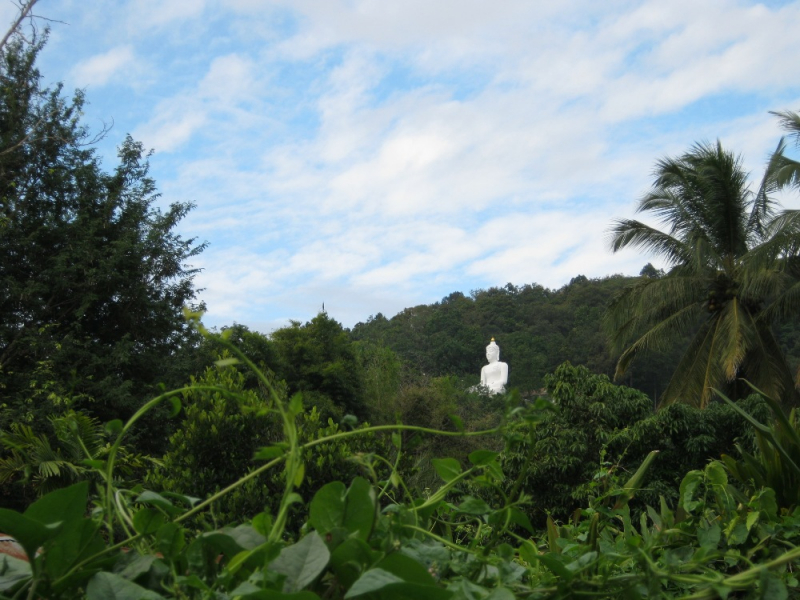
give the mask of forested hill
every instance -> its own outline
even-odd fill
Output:
[[[612,356],[601,322],[606,307],[616,292],[636,279],[614,275],[600,279],[590,279],[580,275],[559,290],[551,290],[535,284],[519,286],[508,284],[504,287],[474,291],[469,296],[456,292],[431,305],[422,305],[406,309],[390,319],[378,314],[355,326],[351,335],[356,339],[382,343],[396,352],[412,369],[431,376],[450,375],[474,379],[476,384],[485,358],[485,347],[493,336],[501,349],[501,359],[510,365],[509,385],[527,394],[543,387],[543,376],[565,361],[587,366],[591,371],[612,376],[617,356]],[[654,397],[664,389],[682,348],[678,345],[670,351],[639,358],[625,375],[624,384],[637,388]],[[649,265],[642,271],[656,277],[661,275]]]

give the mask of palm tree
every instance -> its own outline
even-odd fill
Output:
[[[786,145],[783,138],[769,161],[758,191],[751,191],[740,158],[723,149],[721,144],[698,143],[680,157],[662,159],[656,164],[654,187],[639,202],[637,212],[649,213],[660,221],[663,231],[637,220],[617,219],[609,234],[613,252],[634,246],[666,259],[668,273],[658,278],[642,278],[614,298],[604,319],[616,352],[621,352],[615,375],[620,377],[638,354],[653,349],[662,349],[688,333],[694,334],[661,398],[661,404],[683,402],[703,407],[711,400],[714,388],[735,396],[742,391],[742,377],[772,396],[794,405],[798,398],[795,382],[772,328],[775,323],[800,311],[800,216],[797,211],[780,211],[771,196],[781,186],[798,184],[798,164],[784,155]]]

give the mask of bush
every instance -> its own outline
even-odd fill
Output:
[[[658,450],[659,454],[650,468],[642,490],[636,494],[639,502],[658,506],[660,495],[671,501],[676,500],[681,479],[688,470],[702,469],[707,462],[733,450],[738,439],[752,445],[750,427],[734,409],[718,402],[703,410],[684,405],[674,405],[653,414],[652,400],[637,390],[612,384],[607,376],[592,374],[584,367],[564,363],[546,378],[548,393],[558,410],[544,421],[533,434],[533,449],[527,440],[521,441],[504,457],[503,468],[509,478],[515,479],[523,468],[528,469],[523,488],[533,497],[536,517],[541,524],[548,513],[565,519],[591,498],[601,495],[617,484],[631,476],[652,450]],[[760,414],[765,408],[758,398],[752,397],[740,402],[746,409]]]

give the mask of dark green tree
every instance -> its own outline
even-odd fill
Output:
[[[274,368],[275,373],[287,383],[290,394],[303,391],[307,406],[317,405],[324,417],[336,415],[337,410],[353,414],[362,419],[368,417],[364,397],[364,386],[361,367],[354,345],[348,334],[338,322],[322,312],[304,325],[294,320],[290,326],[276,330],[270,335],[277,355],[277,363]],[[334,405],[329,407],[329,401]]]
[[[670,269],[664,277],[643,277],[620,293],[606,313],[606,323],[616,350],[621,352],[615,375],[622,376],[635,357],[649,350],[662,350],[690,331],[694,335],[661,398],[662,403],[684,402],[702,407],[708,404],[716,387],[737,398],[747,394],[738,378],[745,378],[770,395],[794,404],[797,398],[793,377],[773,331],[773,324],[800,309],[797,256],[800,233],[796,211],[779,212],[771,196],[782,183],[779,173],[791,162],[784,154],[785,145],[782,140],[768,165],[759,190],[751,190],[740,158],[723,149],[721,144],[699,144],[678,158],[667,158],[657,162],[654,187],[640,201],[637,210],[655,216],[667,228],[663,231],[637,220],[619,219],[612,229],[612,251],[629,247],[641,248],[665,259]]]
[[[176,353],[186,342],[188,334],[180,309],[194,300],[193,277],[196,271],[185,262],[203,250],[203,245],[175,234],[175,227],[192,205],[175,203],[163,211],[157,207],[158,196],[142,145],[127,137],[119,149],[119,165],[109,173],[102,169],[88,130],[79,122],[84,99],[81,91],[67,99],[59,86],[44,89],[35,62],[44,42],[43,37],[29,44],[17,36],[0,51],[0,373],[4,408],[0,416],[0,427],[12,420],[27,422],[46,416],[57,402],[76,403],[103,420],[129,415],[160,382],[170,379]]]

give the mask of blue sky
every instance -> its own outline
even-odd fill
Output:
[[[329,314],[349,327],[377,312],[390,316],[408,306],[436,301],[451,292],[530,282],[557,289],[576,275],[636,274],[649,259],[634,252],[609,253],[605,236],[612,219],[632,216],[637,199],[647,190],[655,160],[687,150],[696,141],[718,139],[741,155],[756,179],[781,133],[769,110],[800,110],[799,2],[690,1],[486,0],[93,0],[40,0],[35,12],[57,21],[39,66],[47,80],[87,91],[86,124],[95,130],[112,121],[114,126],[98,148],[111,169],[116,146],[128,132],[155,151],[150,163],[164,202],[191,201],[198,205],[181,225],[182,235],[209,242],[209,248],[195,261],[209,326],[242,323],[265,333],[294,319],[308,321],[324,304]],[[15,6],[5,1],[0,16],[10,23]],[[800,208],[796,193],[783,198],[786,207]]]

